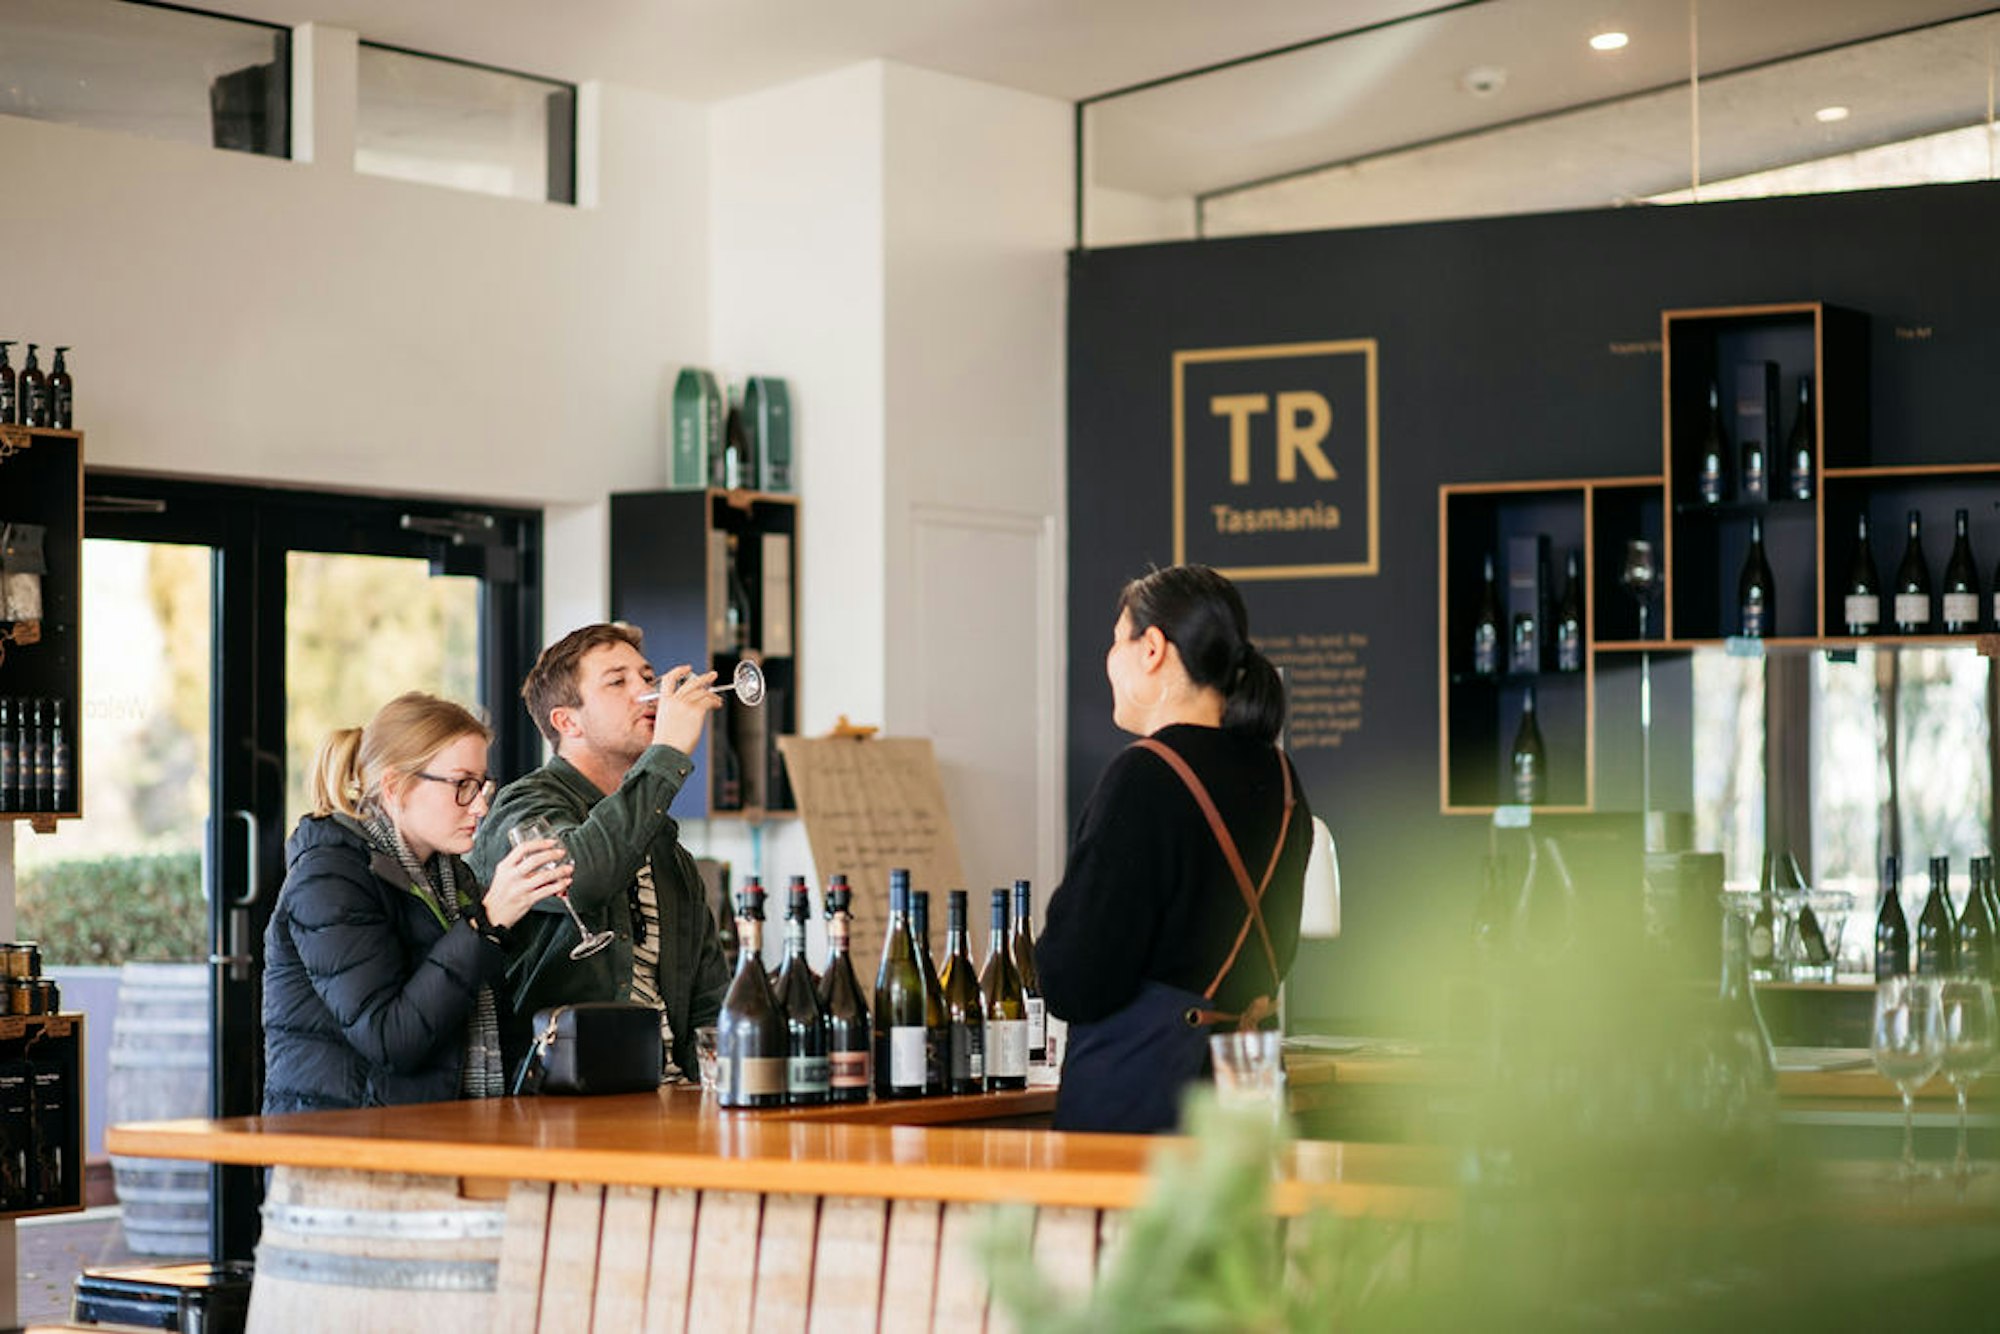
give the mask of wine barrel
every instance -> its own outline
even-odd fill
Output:
[[[506,1202],[462,1198],[456,1178],[284,1167],[274,1168],[265,1200],[248,1320],[250,1334],[316,1329],[437,1331],[492,1328]],[[588,1321],[587,1302],[580,1319]]]
[[[111,1124],[208,1116],[210,1107],[210,970],[203,964],[127,963],[121,968],[109,1059],[107,1114]],[[206,1163],[113,1156],[111,1160],[127,1246],[138,1255],[203,1256],[209,1251],[210,1170]]]

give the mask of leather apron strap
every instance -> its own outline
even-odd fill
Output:
[[[1210,1002],[1235,965],[1253,927],[1257,932],[1275,985],[1280,979],[1279,965],[1260,903],[1272,879],[1286,842],[1295,802],[1289,763],[1278,753],[1285,800],[1279,831],[1261,881],[1253,886],[1239,850],[1206,788],[1183,757],[1162,742],[1148,736],[1134,744],[1162,758],[1186,786],[1206,818],[1245,903],[1247,916],[1225,961],[1202,995]],[[1244,1029],[1255,1028],[1277,1010],[1270,995],[1260,995],[1240,1014],[1190,1007],[1185,1018],[1192,1027],[1234,1022]]]

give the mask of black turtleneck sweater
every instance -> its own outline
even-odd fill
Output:
[[[1045,927],[1037,943],[1036,963],[1050,1010],[1070,1023],[1101,1021],[1133,1001],[1142,982],[1155,981],[1199,993],[1209,985],[1234,944],[1247,915],[1243,897],[1195,797],[1162,757],[1130,747],[1109,763],[1078,820],[1062,882],[1050,900]],[[1183,757],[1204,784],[1236,842],[1254,887],[1262,878],[1277,838],[1283,803],[1281,764],[1290,764],[1275,747],[1234,731],[1175,723],[1153,734]],[[1279,861],[1263,900],[1263,912],[1281,973],[1289,969],[1296,949],[1303,877],[1311,840],[1310,814],[1294,771],[1292,815]],[[1234,1013],[1278,986],[1254,927],[1214,999],[1218,1009]]]

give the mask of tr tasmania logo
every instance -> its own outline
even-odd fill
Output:
[[[1236,580],[1372,575],[1378,572],[1377,345],[1373,338],[1329,342],[1184,350],[1173,356],[1175,561],[1209,563]]]

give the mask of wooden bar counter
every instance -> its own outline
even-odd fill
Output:
[[[251,1316],[253,1330],[340,1326],[374,1329],[843,1329],[880,1328],[984,1327],[986,1298],[970,1248],[989,1204],[1018,1203],[1036,1207],[1036,1252],[1058,1282],[1087,1283],[1145,1189],[1151,1156],[1185,1148],[1177,1139],[1066,1134],[992,1124],[1048,1113],[1052,1090],[772,1112],[724,1112],[693,1086],[618,1097],[503,1099],[224,1120],[124,1124],[108,1131],[114,1154],[273,1166]],[[1301,1142],[1289,1150],[1275,1190],[1281,1213],[1316,1205],[1345,1213],[1442,1223],[1457,1212],[1445,1153],[1423,1146]]]

